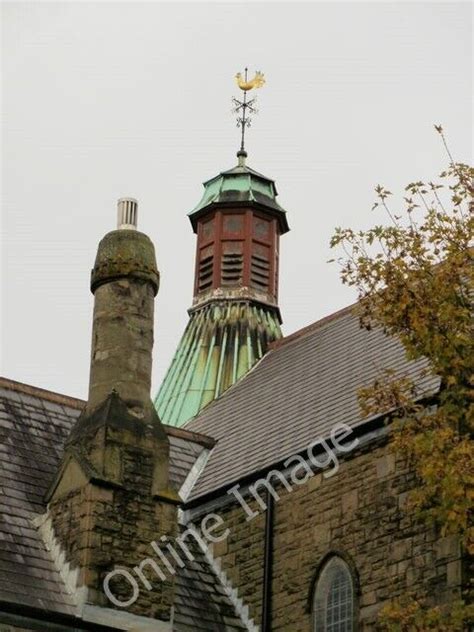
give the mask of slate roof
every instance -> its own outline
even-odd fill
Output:
[[[0,601],[67,614],[75,614],[74,599],[66,590],[50,556],[31,519],[45,512],[43,497],[56,471],[66,437],[84,405],[83,401],[55,394],[0,378]],[[190,630],[241,630],[245,628],[201,551],[197,549],[195,563],[187,566],[177,578],[175,632],[186,632]],[[181,430],[169,429],[171,449],[171,480],[179,488],[202,450],[213,445],[213,441]]]
[[[192,562],[187,562],[184,568],[180,570],[176,578],[175,595],[175,608],[174,631],[179,632],[232,632],[240,630],[247,630],[247,628],[236,615],[234,608],[230,601],[222,584],[218,582],[211,568],[203,557],[202,550],[189,537],[186,541],[191,552],[196,559]]]
[[[212,569],[206,560],[200,547],[189,538],[186,541],[195,561],[186,561],[186,565],[179,571],[176,577],[175,594],[175,615],[173,628],[175,632],[235,632],[248,629],[237,614],[223,586],[217,579]]]
[[[37,514],[44,513],[43,499],[48,483],[52,479],[61,454],[61,447],[80,409],[71,407],[66,409],[61,405],[52,401],[42,400],[23,392],[2,388],[0,396],[0,599],[44,609],[74,614],[74,600],[66,593],[59,575],[32,520]]]
[[[214,445],[211,435],[217,442],[189,497],[194,504],[210,493],[224,490],[236,482],[274,465],[291,455],[303,451],[312,440],[326,436],[337,423],[343,422],[353,427],[363,425],[357,400],[357,389],[374,381],[384,367],[394,369],[397,374],[407,374],[417,379],[420,396],[435,393],[440,381],[427,373],[420,378],[420,372],[427,368],[427,361],[408,362],[400,342],[377,330],[367,331],[359,327],[358,319],[351,306],[274,344],[272,348],[248,374],[207,407],[183,429],[167,428],[171,446],[171,480],[179,488],[203,449]],[[57,468],[64,441],[84,402],[0,379],[0,599],[66,613],[74,612],[72,598],[65,592],[60,578],[31,521],[35,515],[44,513],[43,496]],[[195,562],[185,568],[177,578],[175,632],[234,630],[245,629],[218,579],[201,552],[197,549]]]
[[[357,399],[357,391],[361,386],[371,384],[384,368],[394,369],[397,375],[406,374],[416,378],[427,365],[427,361],[408,362],[400,341],[386,335],[379,329],[369,331],[360,328],[358,318],[350,306],[278,342],[246,376],[208,406],[195,418],[186,424],[185,428],[213,436],[217,443],[189,498],[193,501],[219,489],[229,487],[243,478],[280,462],[291,455],[303,451],[313,440],[327,436],[332,428],[342,422],[352,427],[363,424]],[[417,380],[420,395],[437,391],[439,379],[433,376],[425,376]]]

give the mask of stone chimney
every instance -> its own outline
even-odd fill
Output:
[[[154,299],[159,289],[159,278],[153,244],[146,235],[136,230],[137,214],[137,202],[130,198],[122,199],[118,203],[118,229],[107,234],[100,242],[94,267],[91,274],[91,290],[95,297],[94,308],[89,392],[87,408],[90,412],[104,401],[113,389],[117,392],[135,416],[140,417],[147,414],[146,410],[151,403],[150,399],[153,333]]]
[[[118,229],[108,233],[100,242],[91,278],[91,290],[94,295],[94,309],[89,394],[87,404],[68,438],[61,466],[47,496],[50,527],[68,570],[75,572],[77,595],[82,592],[85,612],[98,606],[126,610],[127,616],[151,617],[163,621],[156,630],[169,629],[164,622],[171,620],[174,591],[174,577],[160,578],[152,564],[147,568],[139,565],[153,556],[152,543],[162,538],[168,542],[176,536],[178,495],[169,485],[169,440],[150,399],[153,337],[154,299],[159,289],[159,277],[153,244],[147,236],[137,230],[137,202],[129,197],[118,202]]]

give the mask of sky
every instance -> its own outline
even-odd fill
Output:
[[[274,179],[292,231],[281,238],[280,306],[286,335],[354,301],[354,293],[342,284],[328,244],[336,225],[362,229],[385,220],[371,209],[378,182],[401,194],[408,181],[434,178],[448,163],[433,123],[443,123],[454,158],[467,163],[472,159],[472,8],[470,3],[411,2],[217,3],[14,2],[2,4],[2,133],[1,374],[6,377],[73,396],[87,398],[93,299],[89,289],[90,272],[100,238],[115,227],[117,198],[131,195],[139,200],[139,229],[153,238],[162,282],[156,301],[153,394],[157,391],[187,321],[192,295],[195,239],[186,214],[200,201],[203,181],[236,164],[239,135],[231,109],[231,96],[239,96],[234,76],[245,68],[264,71],[267,83],[258,93],[259,111],[247,135],[248,165]]]

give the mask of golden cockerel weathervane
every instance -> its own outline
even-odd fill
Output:
[[[253,79],[248,80],[247,76],[248,70],[246,67],[245,72],[245,78],[242,77],[242,73],[237,73],[236,78],[237,83],[239,87],[245,92],[250,90],[254,88],[258,88],[262,87],[265,83],[263,72],[257,71]]]
[[[243,99],[241,100],[234,98],[232,100],[234,106],[233,111],[237,116],[237,126],[241,128],[241,145],[238,154],[239,159],[247,156],[245,149],[245,129],[251,125],[251,119],[247,114],[256,114],[257,112],[255,105],[257,99],[254,97],[247,101],[247,92],[253,89],[262,87],[265,83],[265,79],[262,72],[256,71],[255,76],[251,79],[248,78],[248,68],[245,68],[244,76],[239,72],[236,76],[236,83],[243,92]]]

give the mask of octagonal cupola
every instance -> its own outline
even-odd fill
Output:
[[[277,200],[277,191],[274,181],[246,165],[245,132],[250,123],[249,114],[255,113],[255,96],[247,98],[247,94],[265,84],[264,75],[259,70],[251,80],[246,69],[244,75],[237,73],[236,81],[243,94],[241,99],[233,99],[238,124],[241,129],[241,142],[236,166],[204,182],[204,193],[199,203],[189,214],[193,230],[197,236],[193,299],[189,314],[189,320],[172,361],[155,399],[155,405],[161,420],[170,425],[183,426],[208,404],[221,395],[246,374],[281,335],[281,317],[278,305],[279,237],[289,230],[285,211]]]
[[[277,201],[277,190],[273,180],[248,167],[245,163],[245,156],[239,155],[239,165],[222,173],[204,183],[204,193],[202,199],[189,215],[197,240],[196,263],[193,306],[217,297],[240,298],[245,297],[276,306],[278,297],[278,278],[279,236],[289,230],[285,211]]]

